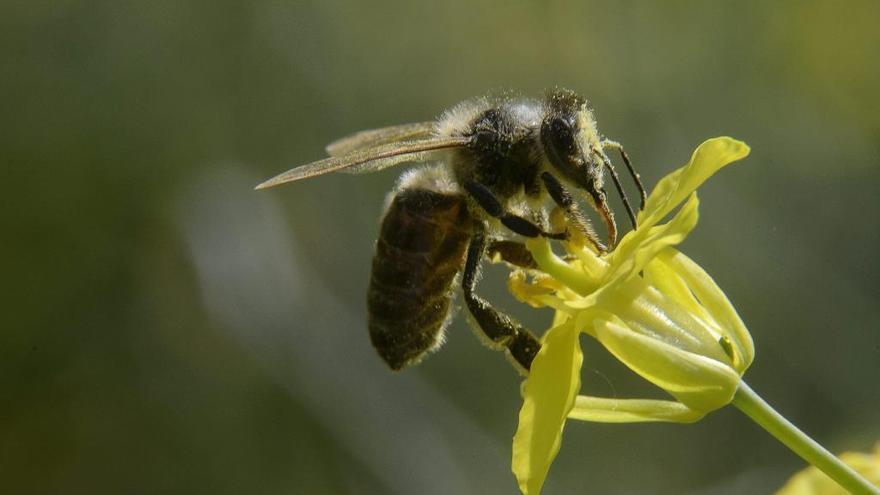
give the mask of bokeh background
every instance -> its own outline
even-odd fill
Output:
[[[754,148],[749,160],[725,170],[703,187],[701,224],[683,247],[723,286],[752,331],[758,354],[747,381],[782,412],[832,450],[867,449],[880,438],[880,256],[880,97],[880,5],[876,2],[565,2],[283,1],[9,0],[0,6],[0,144],[0,275],[0,491],[11,494],[186,493],[394,494],[516,493],[509,452],[518,412],[520,380],[501,356],[481,346],[460,314],[449,330],[448,344],[419,367],[392,375],[370,348],[365,325],[365,295],[379,212],[399,170],[364,176],[330,176],[269,191],[252,192],[255,183],[287,168],[323,157],[323,144],[359,129],[433,118],[458,101],[504,88],[532,95],[559,84],[589,96],[603,133],[624,143],[649,185],[683,162],[703,138],[734,135]],[[803,463],[739,413],[728,407],[690,426],[570,424],[544,493],[772,493]],[[587,340],[584,378],[588,392],[609,396],[656,395]],[[491,267],[480,290],[538,330],[547,327],[550,314],[521,308],[504,292],[505,269]]]

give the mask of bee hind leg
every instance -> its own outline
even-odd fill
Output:
[[[462,278],[462,284],[465,302],[479,329],[493,346],[504,348],[511,358],[520,372],[526,373],[540,348],[540,343],[534,335],[509,316],[498,311],[474,292],[482,258],[486,254],[487,241],[483,226],[478,223],[470,242]]]

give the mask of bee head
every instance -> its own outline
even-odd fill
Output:
[[[566,178],[585,190],[601,190],[602,178],[601,143],[592,113],[587,106],[586,100],[575,93],[565,89],[556,89],[548,94],[545,101],[546,113],[541,125],[540,136],[543,150],[551,165],[555,168]]]

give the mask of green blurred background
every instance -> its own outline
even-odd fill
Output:
[[[363,176],[330,176],[258,194],[252,185],[284,169],[322,157],[324,143],[356,130],[432,118],[462,99],[505,88],[532,95],[559,84],[589,96],[603,133],[624,143],[649,185],[684,161],[703,138],[727,134],[745,140],[754,148],[748,160],[722,172],[703,187],[701,224],[683,248],[717,278],[751,330],[759,353],[747,381],[781,411],[833,451],[868,448],[880,438],[880,289],[880,193],[880,29],[880,2],[387,2],[377,5],[356,1],[10,1],[0,6],[0,83],[2,323],[0,341],[0,492],[13,494],[184,493],[402,494],[515,493],[509,453],[519,406],[519,379],[501,356],[481,346],[459,314],[445,347],[416,368],[392,375],[370,348],[365,326],[365,291],[382,202],[399,171]],[[772,493],[803,462],[729,407],[692,426],[570,424],[544,493]],[[605,396],[657,395],[586,340],[585,388]],[[491,268],[481,291],[538,329],[546,328],[550,314],[521,308],[504,292],[504,269]]]

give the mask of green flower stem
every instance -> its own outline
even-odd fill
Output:
[[[800,430],[776,411],[749,387],[745,382],[741,381],[733,399],[732,404],[742,411],[772,435],[809,463],[822,471],[851,493],[857,495],[880,495],[880,490]]]

